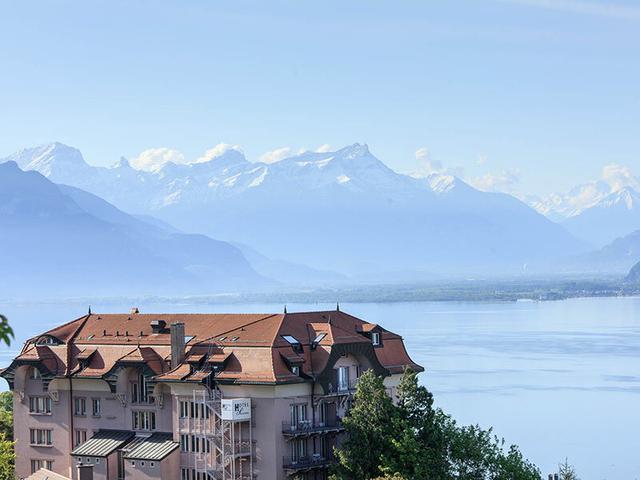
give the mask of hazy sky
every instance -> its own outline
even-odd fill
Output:
[[[250,160],[281,147],[312,149],[324,144],[338,147],[356,142],[368,143],[373,153],[398,171],[417,170],[419,157],[458,171],[467,177],[502,178],[524,192],[545,193],[598,177],[605,164],[618,163],[640,173],[640,9],[637,2],[572,0],[378,1],[148,1],[36,2],[0,0],[0,157],[26,146],[57,140],[80,148],[90,164],[112,164],[122,155],[133,158],[148,148],[166,147],[180,150],[189,159],[222,142],[241,145]]]

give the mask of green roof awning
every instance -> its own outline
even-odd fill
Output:
[[[124,458],[136,460],[152,460],[159,461],[163,459],[172,452],[179,446],[178,442],[173,441],[173,433],[154,433],[150,436],[145,438],[141,437],[136,438],[130,445],[125,448]]]
[[[76,456],[101,457],[106,457],[129,441],[134,436],[134,432],[128,431],[102,429],[97,432],[88,440],[74,449],[70,454]]]

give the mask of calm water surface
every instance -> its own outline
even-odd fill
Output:
[[[344,304],[343,310],[402,334],[413,359],[428,369],[421,379],[434,393],[438,404],[461,422],[491,426],[509,442],[518,444],[526,455],[547,474],[566,456],[576,466],[583,480],[640,479],[640,298],[597,298],[538,303],[424,303]],[[0,349],[0,364],[6,365],[23,339],[86,313],[86,306],[70,302],[63,304],[0,304],[0,310],[9,316],[19,340],[11,351]],[[281,312],[282,305],[256,304],[206,305],[148,303],[136,305],[144,312]],[[131,305],[95,303],[94,312],[128,311]],[[333,304],[288,305],[289,311],[333,309]]]

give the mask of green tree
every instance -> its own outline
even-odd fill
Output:
[[[382,378],[375,375],[370,369],[359,378],[358,385],[353,400],[353,405],[344,419],[346,438],[341,447],[335,450],[338,460],[335,472],[334,478],[347,480],[369,480],[382,474],[379,467],[383,453],[388,450],[393,436],[391,420],[394,414],[392,401],[385,390]]]
[[[383,472],[400,472],[409,478],[428,478],[432,480],[447,480],[448,463],[446,453],[446,442],[438,422],[441,416],[440,412],[433,408],[433,395],[423,386],[419,386],[417,373],[410,369],[406,369],[400,381],[397,391],[398,400],[393,421],[395,435],[392,441],[392,447],[384,457]]]
[[[7,317],[1,314],[0,315],[0,340],[4,342],[8,347],[10,345],[11,341],[14,337],[14,333],[13,330],[9,324]]]
[[[4,434],[5,438],[11,441],[13,440],[13,395],[11,391],[0,392],[0,434]]]
[[[559,464],[559,480],[580,480],[573,466],[568,462],[568,458],[565,458],[564,463]]]
[[[6,439],[4,433],[0,433],[0,480],[13,480],[15,477],[14,468],[15,470],[15,461],[14,442]]]
[[[541,480],[541,474],[535,466],[526,460],[515,445],[505,449],[505,442],[494,435],[491,429],[485,430],[476,425],[460,426],[448,415],[433,406],[433,395],[424,387],[419,385],[416,373],[407,369],[398,385],[398,405],[393,405],[385,392],[382,379],[369,372],[360,379],[356,392],[354,406],[345,419],[347,439],[336,452],[340,462],[332,479],[369,480],[375,478],[418,480]]]

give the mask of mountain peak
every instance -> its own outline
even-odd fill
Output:
[[[112,168],[122,168],[126,169],[131,168],[129,161],[123,156],[121,156],[119,160],[114,164]]]
[[[370,155],[370,151],[368,145],[364,144],[354,143],[354,144],[344,147],[336,152],[343,154],[347,158],[356,158],[365,156]]]
[[[89,168],[79,150],[75,148],[59,142],[53,142],[22,150],[4,159],[4,161],[15,161],[22,170],[35,170],[48,177],[53,176],[56,172]]]

